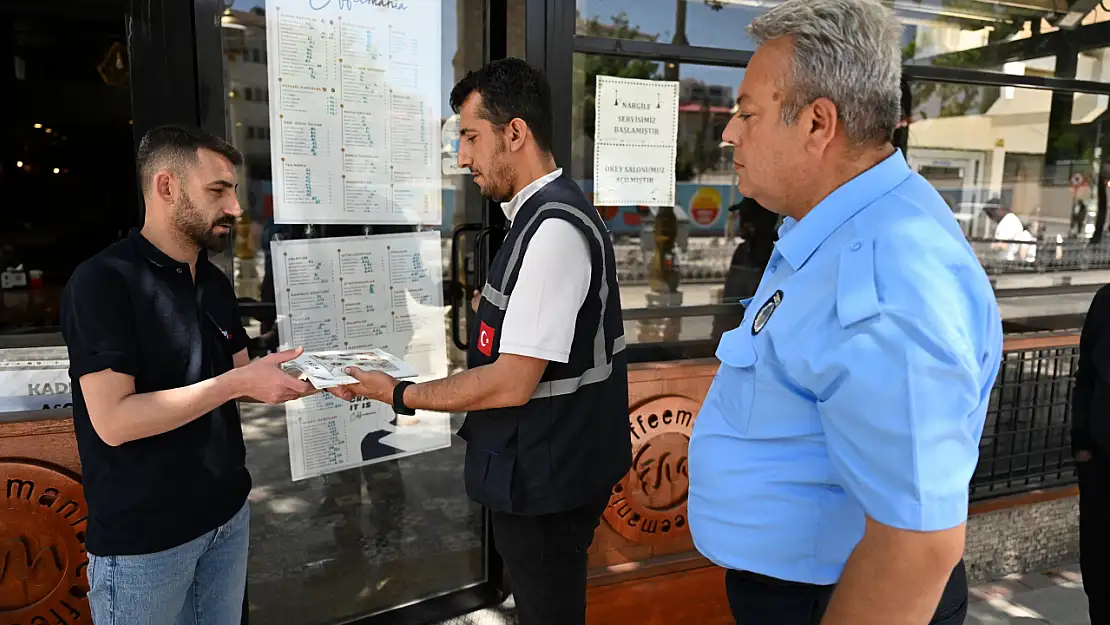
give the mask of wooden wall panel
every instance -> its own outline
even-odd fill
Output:
[[[630,623],[637,625],[734,625],[725,592],[724,570],[714,567],[703,568],[655,576],[642,580],[592,587],[588,590],[586,622],[590,625],[626,625]]]

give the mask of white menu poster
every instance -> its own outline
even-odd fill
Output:
[[[440,233],[429,232],[282,241],[273,242],[273,264],[279,336],[282,348],[304,347],[308,351],[380,349],[395,355],[417,370],[416,382],[445,377],[448,367],[442,291],[442,263]],[[451,446],[448,415],[419,410],[413,418],[396,415],[390,406],[367,399],[347,403],[325,392],[285,404],[292,478],[298,480]]]
[[[274,218],[276,223],[439,224],[442,218],[440,186],[441,26],[439,0],[266,0],[271,139],[271,152],[274,189]]]
[[[620,78],[598,75],[596,81],[594,203],[599,206],[674,206],[675,198],[679,88],[679,82]]]

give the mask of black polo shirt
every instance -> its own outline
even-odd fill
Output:
[[[236,296],[226,276],[202,254],[197,264],[195,286],[188,265],[171,259],[136,231],[78,266],[66,287],[61,306],[62,331],[68,347],[73,394],[74,426],[82,465],[83,483],[89,510],[87,550],[97,556],[152,553],[184,544],[228,522],[243,505],[251,487],[237,402],[231,402],[173,431],[112,447],[103,442],[92,427],[80,383],[81,376],[108,369],[134,377],[137,394],[188,386],[232,369],[233,355],[246,347],[247,338],[240,321]]]

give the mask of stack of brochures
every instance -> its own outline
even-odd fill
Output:
[[[358,380],[345,373],[347,367],[353,367],[366,371],[380,371],[398,379],[412,378],[417,376],[417,372],[405,362],[389,353],[379,349],[370,350],[306,352],[294,360],[285,363],[284,367],[292,373],[299,373],[298,378],[309,381],[316,389],[324,389],[342,385],[357,384]]]

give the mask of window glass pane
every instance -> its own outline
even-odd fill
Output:
[[[903,53],[908,63],[1014,73],[1026,73],[1013,64],[1025,64],[1039,74],[1052,76],[1054,69],[1053,63],[1039,58],[1045,53],[1030,46],[1028,57],[1001,54],[998,45],[1055,31],[1054,24],[1067,16],[1066,3],[1055,3],[1048,0],[969,1],[963,0],[889,0],[885,3],[892,8],[903,25]],[[577,0],[577,34],[591,36],[652,41],[744,50],[755,49],[745,30],[752,19],[779,4],[779,0]],[[1110,12],[1097,8],[1082,19],[1085,25],[1110,19]]]
[[[1010,87],[999,88],[937,83],[913,83],[913,120],[909,128],[907,158],[913,169],[930,181],[951,207],[983,265],[999,289],[1025,289],[1060,283],[1090,281],[1081,272],[1106,268],[1104,247],[1097,244],[1097,232],[1105,223],[1105,205],[1100,225],[1098,187],[1107,180],[1099,165],[1104,162],[1106,97]],[[1059,315],[1085,315],[1093,292],[1038,296],[1000,299],[1003,321],[1012,327],[1040,327],[1045,322],[1030,323],[1030,319]]]
[[[935,186],[952,209],[988,271],[993,274],[1084,269],[1093,262],[1089,246],[1096,230],[1098,162],[1108,129],[1100,127],[1110,98],[1093,94],[1054,93],[1046,90],[927,82],[911,82],[912,107],[907,154],[910,165]],[[673,293],[655,255],[653,220],[659,210],[634,207],[599,207],[615,239],[631,357],[636,361],[712,355],[717,338],[740,322],[741,312],[698,308],[735,302],[754,294],[775,234],[775,218],[738,219],[748,211],[734,185],[730,148],[720,146],[720,135],[730,115],[730,104],[743,77],[743,69],[685,65],[576,54],[574,100],[585,104],[573,111],[572,173],[587,192],[592,191],[595,76],[600,75],[680,80],[678,175],[675,210],[680,226],[675,248]],[[1057,301],[1069,314],[1085,312],[1090,294]],[[993,220],[985,207],[1001,205],[1013,215]],[[1030,311],[1010,307],[1014,316]]]
[[[291,480],[289,436],[284,408],[253,405],[242,407],[249,468],[254,479],[249,586],[252,622],[309,625],[344,622],[478,584],[487,580],[485,530],[482,509],[467,498],[462,478],[463,442],[452,435],[450,447],[297,481]],[[365,234],[367,225],[376,233],[412,231],[414,227],[362,224],[305,226],[275,224],[271,139],[279,130],[270,126],[271,107],[280,102],[281,93],[268,91],[268,62],[266,19],[263,0],[236,0],[222,20],[228,135],[246,157],[241,179],[241,201],[246,211],[236,234],[234,267],[235,287],[247,316],[255,354],[278,347],[271,243],[278,239],[324,238]],[[444,0],[440,14],[427,16],[441,21],[442,41],[437,130],[453,117],[447,100],[452,86],[468,71],[480,67],[487,50],[486,11],[484,0]],[[469,176],[446,169],[439,181],[443,203],[442,258],[446,275],[453,227],[479,221],[485,206]],[[509,1],[510,53],[522,55],[524,0]],[[390,433],[405,424],[382,421],[362,441],[362,454],[390,447]],[[456,370],[464,365],[464,354],[453,346],[445,308],[449,369]],[[452,163],[456,148],[447,134],[441,157]],[[462,415],[435,415],[429,418],[449,419],[449,432],[457,432]],[[454,295],[444,274],[445,306]]]
[[[914,105],[909,134],[908,160],[913,168],[935,185],[973,239],[989,239],[1011,234],[1055,241],[1057,236],[1087,240],[1093,235],[1098,147],[1103,132],[1100,119],[1107,111],[1107,97],[1090,94],[1070,94],[1013,87],[988,87],[942,83],[915,83],[911,85]],[[1014,270],[1022,266],[1011,261],[1024,260],[1032,266],[1037,255],[1034,245],[1010,248],[999,245],[978,250],[985,266],[993,270]],[[1000,204],[1022,222],[1020,227],[999,223],[989,215],[992,204]]]
[[[0,89],[4,94],[4,131],[0,136],[0,296],[0,335],[57,331],[60,293],[76,265],[121,237],[139,218],[138,190],[135,181],[131,94],[123,2],[92,14],[66,2],[45,11],[35,3],[17,3],[0,10],[0,35],[7,46]]]
[[[599,207],[614,238],[623,305],[626,309],[626,332],[633,359],[670,359],[677,353],[687,356],[712,356],[712,339],[740,322],[741,309],[686,317],[667,316],[667,309],[701,307],[735,302],[752,295],[762,269],[749,263],[751,247],[738,237],[736,214],[729,211],[743,199],[736,189],[730,147],[721,145],[721,136],[731,116],[731,110],[745,70],[739,69],[633,60],[595,55],[575,54],[574,102],[585,102],[573,110],[571,173],[588,194],[593,191],[596,76],[680,80],[677,164],[676,205],[672,211],[678,221],[678,235],[675,241],[656,240],[654,224],[660,209],[634,206]],[[667,268],[656,250],[673,246],[674,263]],[[688,343],[680,352],[664,352],[662,344]],[[764,239],[775,224],[772,218],[769,228],[759,230]],[[691,342],[703,342],[694,352]]]

